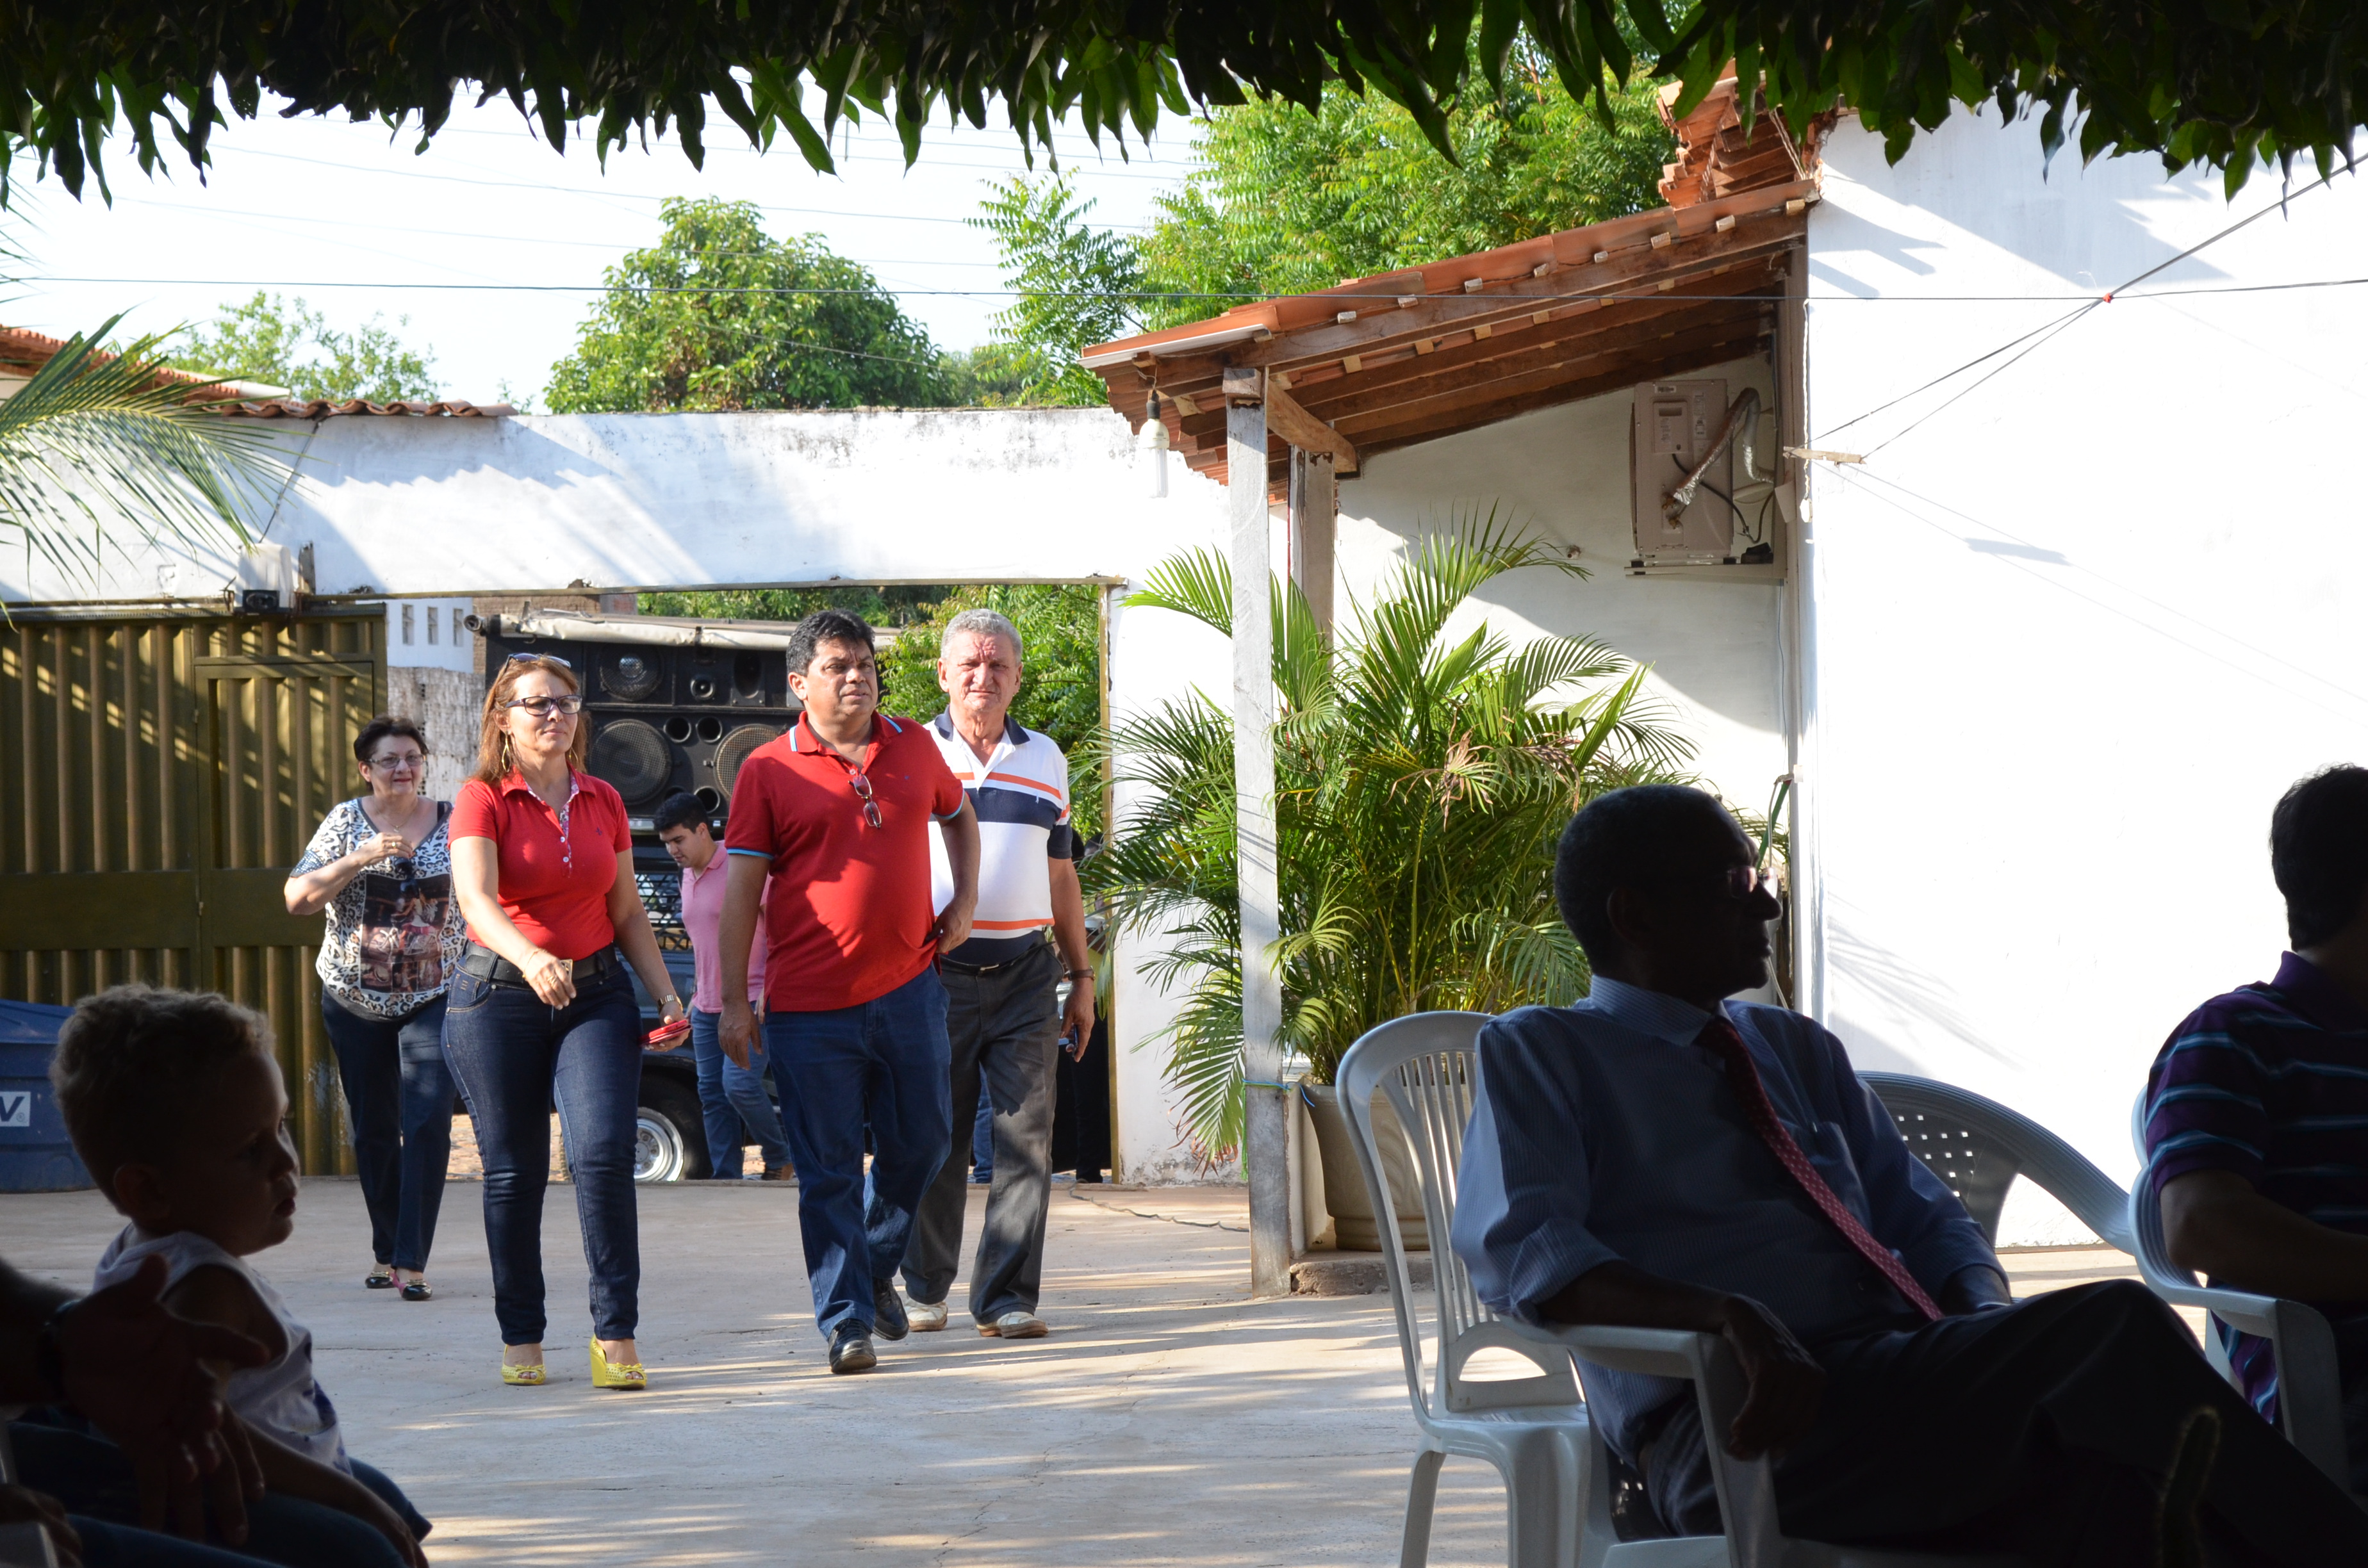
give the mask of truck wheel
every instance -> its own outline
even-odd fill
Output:
[[[637,1109],[634,1173],[635,1182],[667,1182],[707,1177],[710,1164],[704,1143],[703,1119],[696,1091],[662,1080],[644,1079]]]

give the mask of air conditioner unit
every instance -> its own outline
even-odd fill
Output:
[[[1732,563],[1735,558],[1734,459],[1732,443],[1710,465],[1691,502],[1672,517],[1667,512],[1669,499],[1720,434],[1729,408],[1724,378],[1645,383],[1635,388],[1632,428],[1634,532],[1638,566]]]

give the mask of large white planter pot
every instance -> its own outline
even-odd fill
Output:
[[[1381,1249],[1379,1224],[1353,1145],[1351,1133],[1335,1087],[1304,1082],[1300,1085],[1314,1126],[1322,1164],[1326,1204],[1334,1222],[1336,1244],[1340,1250],[1377,1252]],[[1383,1170],[1396,1212],[1402,1244],[1407,1251],[1429,1251],[1428,1231],[1415,1161],[1399,1123],[1384,1095],[1377,1091],[1372,1105]]]

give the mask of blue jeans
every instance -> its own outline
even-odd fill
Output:
[[[334,1507],[279,1493],[248,1502],[249,1538],[242,1546],[211,1551],[130,1528],[97,1532],[85,1556],[94,1568],[205,1568],[259,1561],[291,1568],[403,1568],[403,1560],[378,1529]],[[77,1521],[85,1517],[114,1527],[131,1527],[139,1517],[137,1485],[131,1462],[110,1440],[77,1426],[53,1424],[46,1410],[36,1419],[11,1423],[7,1429],[25,1486],[57,1497]],[[391,1506],[418,1539],[426,1539],[431,1527],[392,1480],[368,1464],[351,1460],[353,1476]]]
[[[491,982],[462,971],[449,990],[443,1047],[472,1119],[484,1168],[484,1208],[498,1321],[505,1345],[540,1345],[547,1328],[540,1228],[550,1162],[548,1116],[556,1104],[576,1200],[590,1284],[593,1334],[603,1340],[631,1338],[636,1330],[639,1267],[633,1162],[642,1058],[640,1022],[627,970],[620,961],[598,977],[582,983],[565,1008],[552,1008],[521,983]]]
[[[783,1087],[784,1125],[800,1181],[800,1229],[818,1325],[826,1339],[850,1321],[869,1332],[874,1320],[874,1289],[893,1279],[902,1264],[919,1199],[951,1149],[947,994],[933,968],[885,994],[857,1006],[825,1011],[768,1013],[764,1032]],[[874,1158],[867,1185],[864,1159],[867,1119]]]
[[[691,1032],[712,1178],[736,1179],[742,1175],[744,1131],[759,1144],[764,1164],[768,1169],[791,1163],[780,1119],[764,1088],[769,1062],[761,1040],[752,1048],[749,1065],[744,1069],[731,1061],[720,1045],[720,1015],[693,1008],[690,1014]]]
[[[373,1256],[380,1265],[423,1271],[431,1249],[449,1163],[453,1086],[441,1047],[446,1001],[441,995],[400,1017],[381,1017],[348,1009],[324,990],[322,1000],[324,1027],[336,1058],[350,1119],[360,1182],[371,1226]]]

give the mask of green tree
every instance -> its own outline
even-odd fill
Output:
[[[408,316],[397,316],[394,329],[386,327],[378,314],[348,332],[335,329],[300,296],[291,301],[258,290],[247,302],[222,310],[209,326],[189,330],[186,346],[170,358],[173,365],[206,375],[286,387],[301,398],[336,401],[432,401],[439,394],[432,373],[433,351],[406,347],[394,330],[408,326]]]
[[[1000,255],[1005,283],[1015,291],[1014,302],[993,318],[999,338],[1023,377],[1019,401],[1035,404],[1100,405],[1107,394],[1102,381],[1077,362],[1079,349],[1129,334],[1142,318],[1138,297],[1144,287],[1144,267],[1135,244],[1110,231],[1092,229],[1085,221],[1094,201],[1076,199],[1069,176],[1058,174],[1036,181],[1016,176],[996,186],[971,223],[992,233]]]
[[[1645,672],[1594,639],[1547,636],[1516,646],[1485,623],[1452,642],[1443,630],[1456,609],[1497,575],[1531,568],[1586,574],[1536,540],[1498,525],[1492,512],[1420,542],[1334,640],[1320,632],[1295,585],[1278,586],[1274,599],[1275,794],[1286,1038],[1323,1084],[1360,1033],[1391,1017],[1437,1008],[1498,1012],[1531,1003],[1565,1003],[1585,989],[1588,971],[1552,898],[1553,846],[1573,811],[1609,788],[1674,776],[1693,750],[1639,694]],[[1132,929],[1160,934],[1151,972],[1183,996],[1178,1020],[1166,1031],[1167,1068],[1199,1153],[1213,1158],[1238,1146],[1244,1123],[1240,943],[1232,717],[1199,692],[1123,720],[1112,738],[1113,778],[1139,787],[1139,801],[1081,874]],[[1233,585],[1224,559],[1203,551],[1167,561],[1127,603],[1176,610],[1230,636]]]
[[[1144,269],[1170,298],[1146,301],[1145,317],[1154,326],[1212,315],[1239,301],[1330,288],[1349,278],[1417,266],[1658,206],[1657,181],[1673,147],[1648,85],[1607,86],[1611,124],[1565,88],[1541,55],[1524,46],[1500,91],[1471,96],[1446,119],[1456,163],[1440,160],[1413,116],[1396,104],[1328,85],[1316,115],[1277,98],[1216,110],[1194,144],[1203,165],[1178,192],[1160,199],[1161,216],[1139,247]]]
[[[1098,404],[1108,395],[1100,380],[1077,363],[1079,349],[1140,330],[1212,316],[1241,301],[1328,288],[1347,279],[1432,262],[1636,211],[1659,203],[1657,182],[1673,145],[1647,86],[1608,86],[1604,108],[1574,98],[1534,50],[1523,45],[1502,90],[1472,96],[1447,119],[1458,162],[1441,161],[1407,109],[1334,83],[1326,88],[1318,114],[1276,98],[1215,110],[1193,144],[1201,165],[1177,193],[1163,197],[1153,231],[1138,239],[1092,228],[1065,176],[1011,180],[995,189],[973,222],[994,233],[1015,302],[996,318],[998,332],[1029,368],[1028,401]]]
[[[636,602],[641,614],[703,619],[794,621],[821,608],[833,608],[852,610],[875,628],[900,628],[928,618],[936,600],[949,590],[942,586],[843,585],[823,589],[732,589],[642,594]]]
[[[708,411],[892,405],[939,406],[948,402],[948,379],[936,347],[866,268],[831,253],[817,235],[777,241],[767,234],[753,202],[676,198],[661,206],[662,234],[655,246],[632,253],[606,272],[607,292],[581,325],[575,352],[553,366],[544,401],[552,413]]]
[[[1019,407],[1028,403],[1027,391],[1035,369],[1035,359],[1012,342],[994,341],[966,351],[948,350],[940,358],[946,380],[949,404],[962,407]]]
[[[955,615],[971,608],[991,608],[1008,617],[1021,634],[1024,680],[1010,712],[1021,724],[1050,735],[1069,757],[1072,822],[1081,835],[1089,837],[1102,830],[1099,734],[1101,724],[1100,590],[1087,585],[1011,585],[955,586],[928,607],[928,614],[904,629],[882,662],[883,705],[894,711],[927,718],[944,710],[944,697],[935,676],[943,628]]]

